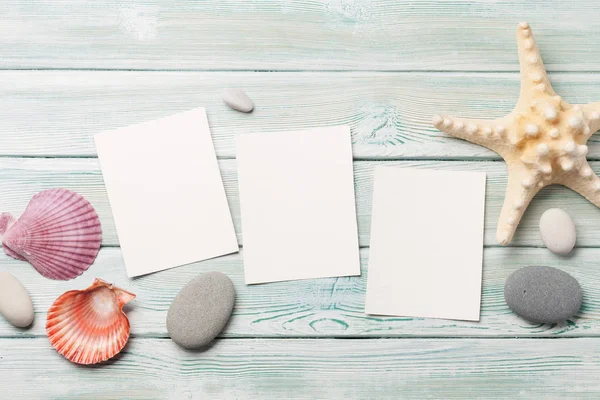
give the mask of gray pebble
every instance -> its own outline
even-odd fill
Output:
[[[252,100],[247,96],[245,92],[240,89],[229,88],[224,90],[222,96],[225,103],[230,107],[235,110],[247,113],[252,111],[254,107]]]
[[[27,291],[21,283],[11,274],[7,272],[0,272],[0,313],[8,322],[17,327],[24,328],[32,324],[34,317],[34,311],[32,301]]]
[[[568,213],[561,209],[555,207],[544,212],[540,219],[539,227],[541,236],[544,243],[549,250],[558,254],[567,254],[572,250],[576,242],[576,227]]]
[[[523,268],[511,274],[507,279],[504,290],[505,299],[509,307],[518,315],[529,321],[536,323],[558,323],[566,320],[576,314],[582,305],[582,292],[578,281],[567,273],[556,268],[541,266],[532,266]]]
[[[194,279],[182,288],[175,298],[170,307],[167,316],[167,329],[173,341],[184,348],[196,349],[206,345],[216,337],[225,326],[231,315],[235,299],[235,290],[232,282],[227,276],[219,272],[208,272]]]

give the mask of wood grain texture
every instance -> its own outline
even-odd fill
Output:
[[[20,214],[33,194],[46,188],[65,187],[85,195],[101,214],[105,246],[90,270],[74,281],[58,282],[42,278],[31,266],[0,253],[0,270],[12,272],[31,292],[37,316],[30,330],[15,329],[0,318],[0,398],[280,399],[357,398],[599,398],[600,348],[600,210],[564,187],[550,187],[541,192],[527,212],[511,248],[494,247],[496,222],[504,195],[506,168],[490,150],[443,135],[429,124],[433,113],[489,118],[505,115],[515,104],[519,91],[515,28],[520,20],[530,21],[555,90],[570,102],[600,101],[600,65],[596,57],[600,32],[595,1],[441,0],[110,0],[3,0],[0,11],[0,210]],[[360,246],[368,246],[374,168],[378,165],[455,170],[480,170],[488,173],[481,322],[365,316],[364,305],[369,249],[361,249],[362,276],[285,282],[248,286],[243,283],[243,252],[134,279],[127,279],[105,190],[92,138],[94,133],[157,118],[199,106],[206,107],[239,242],[242,246],[235,154],[235,136],[249,132],[295,130],[309,127],[348,124],[352,130]],[[44,335],[45,311],[62,292],[88,286],[98,276],[135,292],[139,297],[125,308],[132,324],[132,339],[121,356],[101,366],[81,367],[68,363],[52,349]],[[165,317],[174,295],[193,277],[211,270],[223,271],[233,279],[238,294],[233,316],[220,338],[203,352],[186,352],[166,338]],[[525,265],[548,265],[561,268],[580,280],[585,301],[578,315],[561,325],[532,325],[513,315],[503,299],[503,284],[510,273]],[[558,257],[542,247],[537,226],[541,213],[551,206],[567,209],[578,226],[578,246],[569,257]],[[231,111],[221,101],[222,88],[242,87],[257,104],[251,115]],[[593,169],[600,173],[600,138],[599,134],[589,142]],[[158,233],[154,251],[169,251],[161,247]]]
[[[533,27],[549,70],[598,71],[597,46],[600,30],[594,10],[595,0],[572,2],[549,0],[541,2],[471,0],[462,2],[429,0],[404,1],[390,0],[213,0],[139,0],[99,2],[92,0],[4,0],[0,6],[0,55],[0,68],[74,68],[256,70],[424,70],[518,71],[514,30],[519,21],[528,20]]]
[[[598,398],[600,394],[597,377],[600,372],[600,339],[521,340],[497,339],[436,340],[432,339],[382,340],[311,340],[307,339],[251,340],[220,340],[204,352],[191,352],[180,349],[169,340],[133,339],[115,362],[93,367],[77,367],[54,352],[45,338],[35,339],[0,339],[0,348],[4,348],[0,368],[0,376],[11,375],[11,380],[0,380],[0,392],[17,393],[24,398],[165,399],[404,399],[442,398],[447,399],[490,399],[525,398],[548,399]]]
[[[431,125],[431,116],[436,113],[445,113],[468,117],[494,118],[508,114],[516,103],[519,91],[518,74],[426,73],[321,73],[181,72],[0,71],[0,108],[7,111],[0,114],[0,156],[96,156],[93,135],[101,131],[142,122],[200,106],[206,106],[217,155],[221,157],[235,157],[235,136],[251,132],[296,130],[319,126],[347,124],[352,127],[354,158],[381,159],[407,158],[500,159],[497,155],[485,148],[445,135]],[[600,100],[600,74],[551,74],[555,89],[568,101],[586,103]],[[243,87],[257,105],[252,114],[245,114],[229,109],[220,98],[224,87]],[[590,159],[600,159],[600,135],[595,135],[588,142]]]
[[[118,240],[110,207],[97,159],[44,159],[0,158],[0,185],[3,189],[3,193],[0,197],[0,212],[8,211],[18,216],[22,213],[30,199],[35,193],[49,188],[62,187],[78,192],[87,198],[98,211],[103,229],[103,246],[118,246]],[[466,171],[485,171],[488,177],[486,199],[485,234],[484,243],[488,246],[496,246],[496,224],[504,198],[506,183],[506,165],[502,162],[410,161],[356,161],[354,165],[354,170],[359,240],[361,246],[368,246],[370,239],[371,207],[374,168],[379,165],[386,165],[404,168],[419,168]],[[563,208],[572,216],[578,228],[577,246],[597,246],[600,242],[600,210],[577,194],[562,186],[550,186],[539,193],[526,212],[511,245],[522,246],[543,246],[539,232],[539,218],[546,209],[553,207]],[[236,159],[220,160],[221,172],[239,242],[243,246],[237,175]],[[600,162],[592,162],[591,167],[600,174]]]
[[[368,248],[361,251],[361,276],[304,280],[255,285],[244,285],[243,253],[181,267],[134,279],[127,279],[120,249],[103,247],[95,264],[82,276],[73,281],[59,282],[43,278],[28,264],[0,254],[0,270],[8,271],[21,280],[32,296],[36,312],[35,324],[28,330],[17,329],[0,319],[0,336],[6,337],[17,336],[21,337],[44,336],[46,312],[54,300],[65,291],[89,286],[97,276],[136,294],[137,298],[125,309],[132,325],[132,335],[139,337],[168,337],[165,324],[168,308],[178,292],[185,284],[200,274],[215,270],[225,273],[233,280],[237,295],[233,316],[222,336],[229,337],[432,337],[580,337],[589,336],[600,337],[600,269],[598,265],[600,249],[578,249],[568,258],[557,256],[545,249],[519,248],[489,248],[484,251],[481,322],[473,322],[415,318],[368,316],[364,312],[369,253]],[[581,284],[584,295],[584,303],[578,315],[563,324],[548,325],[528,323],[511,312],[504,300],[504,284],[507,277],[516,270],[527,265],[545,265],[557,267],[573,275]],[[162,251],[158,244],[156,251]]]

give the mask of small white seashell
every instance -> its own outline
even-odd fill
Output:
[[[252,111],[254,107],[252,100],[248,97],[244,91],[240,89],[229,88],[224,90],[222,96],[225,103],[231,108],[235,110],[247,113]]]

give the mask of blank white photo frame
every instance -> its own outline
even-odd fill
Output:
[[[368,279],[365,310],[366,314],[437,318],[478,321],[480,313],[486,173],[422,170],[383,166],[378,166],[375,172]]]
[[[244,250],[243,254],[244,260],[245,282],[249,284],[300,279],[360,275],[360,264],[355,202],[350,129],[347,125],[293,132],[242,134],[237,139],[237,155]]]
[[[205,110],[201,107],[192,110],[152,121],[100,133],[95,136],[95,142],[128,276],[134,277],[239,251],[237,241],[211,137]]]

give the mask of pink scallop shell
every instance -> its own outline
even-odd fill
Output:
[[[72,279],[82,274],[94,261],[100,248],[102,236],[99,218],[91,204],[84,197],[65,189],[50,189],[36,194],[31,200],[22,216],[15,222],[11,215],[7,213],[0,214],[0,233],[4,250],[11,257],[30,262],[37,271],[47,278],[62,280]]]
[[[116,287],[100,279],[96,279],[94,283],[87,289],[69,291],[60,296],[49,309],[47,317],[46,330],[50,342],[57,351],[70,361],[79,364],[94,364],[110,359],[120,352],[128,341],[130,330],[130,323],[122,309],[125,304],[134,299],[136,295]]]

